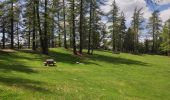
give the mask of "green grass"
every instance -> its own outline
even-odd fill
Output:
[[[95,51],[95,54],[90,56],[79,57],[72,55],[72,52],[59,48],[61,49],[50,49],[50,56],[46,56],[26,50],[19,51],[11,53],[4,52],[0,51],[0,99],[5,100],[15,100],[13,99],[26,100],[170,100],[170,58],[162,56],[154,55],[145,55],[119,54],[114,54],[104,51]],[[53,67],[45,67],[42,62],[47,58],[54,58],[57,62],[57,66]],[[80,64],[76,64],[77,61],[82,63]]]

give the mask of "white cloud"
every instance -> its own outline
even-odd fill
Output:
[[[125,15],[128,25],[132,19],[132,18],[134,11],[135,7],[142,8],[143,8],[143,13],[144,13],[143,17],[147,20],[149,19],[150,16],[151,18],[152,12],[153,11],[149,10],[149,8],[146,3],[145,0],[115,0],[118,6],[119,6],[120,12],[123,11]],[[160,16],[164,23],[167,19],[169,19],[170,17],[170,8],[166,10],[160,12]],[[108,0],[108,1],[106,6],[102,6],[101,9],[105,12],[107,13],[108,12],[111,10],[111,5],[114,0]],[[165,4],[170,3],[170,0],[160,0],[158,1],[162,1],[158,3],[161,5]]]
[[[168,10],[165,10],[161,12],[160,11],[160,16],[163,22],[167,21],[170,17],[170,9],[166,9]]]
[[[148,19],[151,15],[151,12],[150,12],[148,7],[147,6],[145,1],[143,0],[116,0],[117,5],[118,5],[121,12],[123,11],[126,17],[128,23],[131,19],[132,21],[132,17],[135,7],[142,8],[143,8],[144,18]],[[108,0],[108,4],[109,5],[100,7],[102,8],[104,12],[109,12],[111,9],[111,5],[114,0]]]
[[[164,4],[170,3],[170,0],[159,0],[159,2],[157,2],[161,5],[165,5]]]

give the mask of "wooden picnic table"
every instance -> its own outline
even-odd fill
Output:
[[[46,61],[44,62],[45,66],[49,65],[47,66],[53,65],[53,66],[57,63],[53,60],[55,59],[46,59]]]

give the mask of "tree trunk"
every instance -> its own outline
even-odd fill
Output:
[[[76,47],[76,40],[75,37],[76,39],[75,28],[75,11],[74,6],[75,8],[74,0],[72,2],[72,27],[73,41],[73,53],[76,54],[77,54]]]
[[[60,14],[59,11],[57,15],[59,16],[57,16],[58,20],[58,25],[57,23],[58,27],[58,46],[61,47],[61,39],[60,26]]]
[[[67,42],[66,38],[67,38],[66,34],[66,30],[65,17],[65,0],[63,0],[63,12],[64,24],[64,48],[67,49],[68,49],[67,46]]]
[[[14,21],[13,16],[14,18],[13,5],[13,0],[11,0],[11,49],[15,48],[14,47],[14,34],[13,25]]]
[[[19,23],[17,21],[17,41],[18,49],[20,49],[20,43],[19,30],[19,24],[18,26]]]
[[[69,43],[70,41],[69,45],[70,43],[70,48],[72,48],[72,30],[71,21],[70,24],[70,28],[69,26],[70,30],[70,35],[69,33],[70,37],[69,35],[70,40]]]
[[[91,30],[92,34],[92,40],[91,49],[91,53],[90,53],[92,56],[95,46],[95,40],[96,32],[97,28],[96,30],[96,23],[95,25],[96,21],[94,18],[96,18],[95,13],[95,8],[93,8],[92,11],[92,22],[93,28],[92,29],[94,30]]]
[[[28,39],[28,47],[30,50],[31,46],[31,33],[30,24],[29,22],[29,26]]]
[[[52,48],[56,47],[55,46],[55,13],[57,12],[52,11],[52,23],[51,28],[52,26],[51,31],[51,36],[50,43]],[[56,0],[51,1],[53,2],[52,10],[53,9],[55,9],[56,5]]]
[[[34,50],[35,52],[36,48],[35,36],[35,32],[36,30],[35,31],[36,24],[35,26],[36,21],[35,23],[36,19],[35,21],[36,17],[35,5],[35,1],[34,0],[33,7],[33,32],[32,36],[33,34],[32,45],[32,50]]]
[[[153,29],[152,30],[153,34],[152,32],[153,42],[152,49],[152,53],[155,53],[155,18],[153,18]]]
[[[45,10],[44,15],[44,33],[43,42],[44,40],[43,52],[42,50],[43,54],[49,55],[48,54],[48,36],[47,31],[48,33],[47,28],[48,30],[47,25],[47,0],[45,0],[45,7],[44,12]]]
[[[42,49],[44,46],[43,40],[43,36],[42,32],[41,27],[40,15],[38,14],[40,14],[39,9],[39,0],[36,0],[36,6],[37,20],[38,27],[40,38],[40,44]]]
[[[3,44],[3,49],[5,49],[5,23],[3,21],[3,40],[2,38]]]
[[[52,38],[51,42],[52,40],[51,47],[54,48],[55,47],[55,43],[54,30],[54,25],[53,23],[52,29],[52,33],[51,40]]]
[[[91,46],[91,33],[92,21],[92,8],[93,4],[92,6],[92,0],[90,2],[90,19],[89,24],[90,24],[88,38],[88,54],[90,54]]]
[[[113,27],[112,38],[112,51],[115,52],[116,43],[115,42],[115,34],[114,29]]]
[[[61,36],[59,32],[59,36],[58,37],[59,38],[59,42],[58,43],[60,48],[61,47]],[[59,31],[60,32],[60,31]]]
[[[80,5],[80,25],[79,29],[80,39],[80,44],[79,53],[82,54],[83,48],[83,36],[82,38],[83,32],[83,21],[82,23],[83,19],[83,0],[79,1],[81,2]]]
[[[169,33],[168,31],[169,35],[169,45],[168,48],[169,46],[168,56],[170,56],[170,19],[169,21]]]

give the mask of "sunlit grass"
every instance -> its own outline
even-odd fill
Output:
[[[119,54],[113,54],[108,52],[102,51],[95,51],[93,55],[86,55],[82,57],[74,56],[71,51],[60,48],[61,49],[50,49],[50,56],[45,56],[38,53],[32,52],[25,50],[13,52],[0,52],[0,99],[18,99],[35,100],[39,99],[48,100],[52,99],[53,100],[63,99],[70,100],[79,100],[77,99],[84,100],[113,100],[111,99],[120,100],[170,100],[170,59],[169,57],[154,55],[145,55]],[[45,67],[42,62],[47,58],[54,58],[57,62],[57,66]],[[76,62],[80,62],[80,64],[76,64]]]

